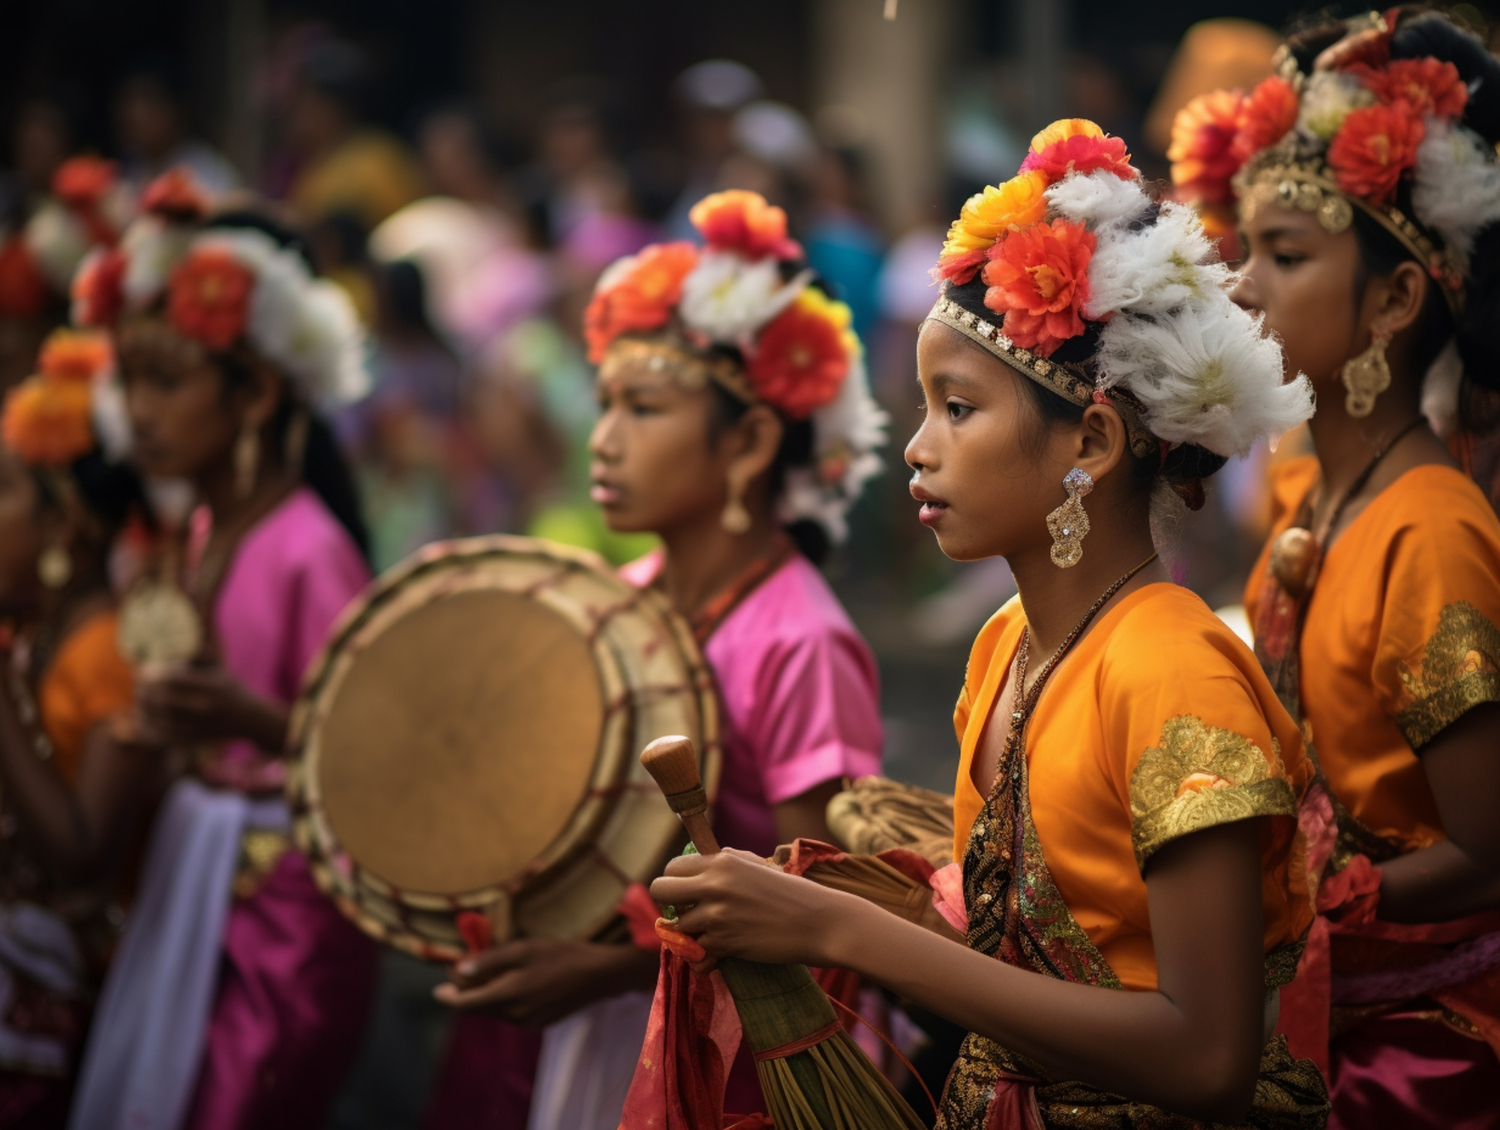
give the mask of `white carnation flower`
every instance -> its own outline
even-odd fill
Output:
[[[1096,359],[1105,387],[1119,385],[1129,390],[1143,404],[1143,421],[1155,436],[1170,443],[1192,443],[1224,456],[1246,453],[1261,438],[1276,438],[1311,416],[1314,404],[1311,386],[1304,375],[1284,383],[1282,350],[1276,340],[1263,333],[1262,319],[1236,306],[1221,294],[1208,301],[1192,304],[1169,314],[1153,317],[1125,314],[1112,319],[1101,332]]]
[[[732,345],[747,345],[758,330],[793,302],[807,284],[810,274],[804,272],[786,284],[782,282],[778,261],[770,256],[751,261],[734,252],[708,249],[701,253],[697,264],[684,280],[679,312],[685,325],[717,343]]]
[[[1301,131],[1329,142],[1342,126],[1345,119],[1353,110],[1373,105],[1376,101],[1375,95],[1354,76],[1340,71],[1315,71],[1307,80],[1301,97],[1297,126]]]
[[[27,223],[24,232],[24,241],[43,275],[54,290],[65,293],[69,290],[72,277],[93,244],[88,231],[76,215],[59,203],[50,200],[42,204]]]
[[[120,247],[127,261],[122,286],[126,307],[131,310],[140,310],[150,305],[165,289],[171,269],[181,258],[192,240],[193,230],[182,225],[171,224],[159,216],[145,215],[126,228]]]
[[[1425,120],[1425,136],[1417,150],[1412,199],[1417,218],[1441,236],[1446,246],[1455,254],[1461,267],[1466,270],[1475,238],[1481,229],[1500,219],[1500,166],[1494,159],[1494,152],[1477,133],[1430,115]]]
[[[133,434],[123,387],[116,373],[111,372],[95,376],[91,391],[91,413],[94,430],[106,459],[112,463],[122,462],[131,455],[133,448]]]
[[[1090,296],[1080,313],[1089,320],[1102,320],[1112,312],[1162,313],[1222,290],[1231,279],[1230,269],[1220,262],[1192,207],[1165,201],[1155,222],[1136,230],[1123,226],[1110,226],[1097,231],[1097,245],[1088,268]]]
[[[1097,230],[1107,226],[1127,224],[1143,215],[1149,208],[1151,200],[1138,180],[1125,180],[1108,171],[1096,171],[1091,173],[1070,175],[1048,188],[1045,194],[1051,209],[1064,217]]]

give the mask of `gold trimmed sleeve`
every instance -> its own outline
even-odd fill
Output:
[[[1237,732],[1208,725],[1194,715],[1186,714],[1170,718],[1163,726],[1158,745],[1145,751],[1131,776],[1129,787],[1134,853],[1141,869],[1155,852],[1170,841],[1213,826],[1265,815],[1296,817],[1296,794],[1282,764],[1279,746],[1273,737],[1269,755],[1250,739]]]
[[[1415,668],[1403,662],[1398,670],[1406,703],[1396,716],[1397,727],[1414,750],[1420,749],[1470,709],[1483,703],[1500,701],[1500,630],[1478,608],[1467,602],[1456,602],[1445,606]]]

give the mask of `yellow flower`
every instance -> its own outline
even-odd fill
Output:
[[[1045,192],[1048,186],[1047,176],[1039,171],[1027,171],[1001,185],[987,187],[964,204],[959,217],[950,227],[936,272],[939,278],[951,279],[960,286],[971,279],[992,246],[1011,231],[1031,226],[1045,218],[1047,207]]]
[[[1032,154],[1041,154],[1048,146],[1076,137],[1101,139],[1106,135],[1100,126],[1090,120],[1074,118],[1058,120],[1036,134],[1031,141],[1029,149]]]

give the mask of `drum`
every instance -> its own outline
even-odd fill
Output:
[[[639,750],[659,735],[686,733],[698,743],[706,783],[717,783],[718,711],[712,677],[687,627],[658,593],[634,589],[592,554],[530,539],[496,536],[438,543],[390,570],[344,613],[307,677],[291,720],[289,791],[296,841],[309,858],[316,879],[347,916],[375,938],[432,961],[454,961],[467,950],[456,921],[465,910],[486,914],[497,942],[516,937],[591,938],[607,927],[628,884],[653,878],[683,836],[676,818],[638,760]]]

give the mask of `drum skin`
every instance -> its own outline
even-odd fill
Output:
[[[662,734],[688,734],[702,752],[705,783],[717,783],[718,711],[711,675],[686,626],[658,593],[634,589],[592,554],[532,539],[496,536],[437,543],[390,570],[345,612],[309,673],[291,719],[289,791],[298,846],[308,855],[318,882],[355,923],[381,940],[429,960],[453,961],[466,952],[456,919],[465,910],[487,915],[497,941],[527,936],[589,939],[610,925],[627,884],[651,879],[683,837],[678,822],[638,760],[639,749]]]

